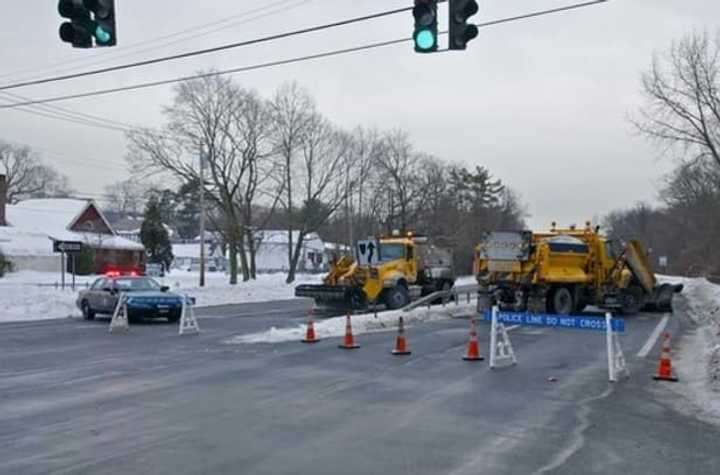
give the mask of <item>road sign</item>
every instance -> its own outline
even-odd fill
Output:
[[[522,313],[500,311],[497,315],[497,321],[507,324],[512,324],[534,326],[553,327],[589,330],[606,331],[606,322],[605,318],[580,316],[568,316]],[[613,332],[625,332],[625,323],[623,319],[613,319],[611,324]],[[492,315],[489,310],[484,316],[484,321],[492,321]]]
[[[667,256],[659,256],[658,259],[659,266],[664,268],[667,267],[668,263],[668,259]]]
[[[53,241],[53,251],[57,253],[58,252],[67,253],[80,252],[82,251],[83,243],[79,241]]]
[[[359,240],[356,245],[356,251],[358,264],[362,266],[373,265],[379,263],[379,242],[375,239],[370,239],[366,240]]]

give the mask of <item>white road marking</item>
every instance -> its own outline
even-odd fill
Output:
[[[654,346],[657,340],[666,327],[669,319],[670,314],[666,314],[658,323],[653,331],[644,345],[637,354],[637,357],[641,358],[645,358],[649,353]]]

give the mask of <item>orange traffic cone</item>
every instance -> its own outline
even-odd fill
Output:
[[[480,355],[476,328],[475,319],[471,317],[470,322],[470,340],[469,340],[466,353],[463,357],[464,360],[471,361],[480,361],[484,360],[484,357]]]
[[[673,374],[670,353],[671,352],[670,345],[670,334],[667,332],[663,332],[663,341],[660,359],[657,374],[652,379],[677,382],[678,378]]]
[[[351,321],[351,317],[349,312],[346,318],[346,330],[343,344],[337,346],[340,348],[345,349],[354,349],[359,348],[359,345],[355,344],[352,332]]]
[[[308,319],[306,333],[305,338],[301,341],[304,343],[315,343],[320,341],[316,336],[314,328],[313,311],[309,309],[308,314]]]
[[[398,326],[398,334],[396,338],[396,343],[395,347],[392,351],[392,355],[407,355],[411,354],[411,351],[407,350],[406,342],[404,334],[404,323],[403,318],[404,317],[400,316]]]

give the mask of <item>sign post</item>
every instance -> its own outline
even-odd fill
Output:
[[[61,284],[63,291],[65,287],[66,256],[69,252],[72,262],[72,289],[75,290],[75,254],[82,251],[83,245],[82,241],[65,241],[53,240],[53,252],[57,253],[61,253]]]

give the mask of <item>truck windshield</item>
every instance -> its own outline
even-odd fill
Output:
[[[381,261],[388,261],[405,258],[405,245],[399,243],[397,244],[382,244],[380,247],[380,257]]]

